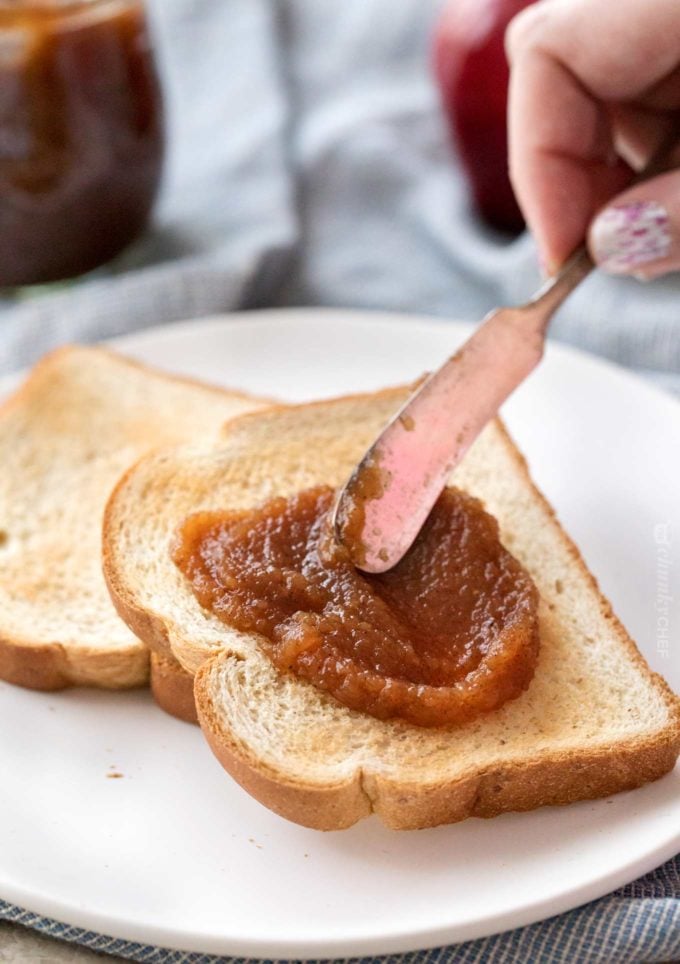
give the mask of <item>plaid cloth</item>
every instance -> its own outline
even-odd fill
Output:
[[[442,0],[344,0],[341,5],[297,0],[151,0],[169,111],[170,147],[165,183],[151,230],[112,265],[71,286],[34,298],[0,301],[0,373],[15,370],[64,340],[94,341],[173,320],[262,305],[319,304],[390,309],[476,320],[496,304],[521,302],[535,287],[539,277],[531,238],[509,241],[486,230],[474,217],[443,126],[428,66],[432,24]],[[680,856],[640,880],[582,908],[526,928],[452,947],[370,960],[434,964],[441,961],[599,964],[680,960]],[[633,368],[680,394],[680,283],[677,276],[645,287],[632,280],[592,276],[553,322],[551,334]],[[165,964],[216,964],[219,958],[140,945],[53,921],[0,901],[0,917],[58,938],[132,960]]]

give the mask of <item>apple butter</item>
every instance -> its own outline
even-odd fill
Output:
[[[164,146],[161,95],[142,2],[131,0],[0,0],[0,286],[16,286],[56,281],[91,270],[118,254],[145,227],[159,183]]]
[[[442,493],[410,551],[392,570],[381,574],[364,574],[353,567],[346,551],[334,542],[329,521],[336,493],[323,485],[286,498],[277,498],[249,511],[200,512],[184,520],[172,549],[173,560],[189,580],[199,602],[232,628],[258,634],[264,649],[278,669],[296,673],[350,708],[381,718],[396,718],[423,726],[462,724],[517,697],[530,684],[538,657],[538,593],[529,575],[500,542],[497,522],[476,499],[452,487]]]

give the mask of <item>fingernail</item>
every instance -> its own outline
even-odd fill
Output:
[[[640,265],[663,259],[668,256],[672,243],[668,211],[655,201],[642,201],[605,209],[593,222],[590,234],[592,252],[599,267],[608,272],[617,274],[634,273],[633,269]]]
[[[552,275],[556,273],[557,267],[554,262],[546,258],[543,253],[540,253],[538,257],[539,270],[544,281],[549,279]]]

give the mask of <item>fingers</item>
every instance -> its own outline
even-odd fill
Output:
[[[644,156],[657,137],[653,128],[663,111],[680,106],[680,85],[676,69],[680,61],[680,5],[675,0],[545,0],[525,10],[511,25],[506,41],[512,65],[509,106],[510,174],[519,201],[548,270],[555,270],[582,240],[592,216],[612,197],[622,191],[632,176],[629,166],[620,159],[615,148],[623,143],[625,157]],[[622,112],[623,123],[617,123],[611,104],[635,105]]]
[[[680,171],[674,171],[645,182],[617,196],[600,212],[591,224],[588,240],[591,256],[601,269],[614,274],[628,274],[647,280],[680,268]]]
[[[511,181],[528,225],[536,240],[546,269],[550,274],[565,260],[583,238],[592,213],[625,186],[631,175],[628,167],[616,158],[607,114],[596,100],[586,94],[576,79],[559,61],[539,50],[526,51],[510,75],[509,160]]]
[[[667,143],[674,129],[679,125],[671,113],[626,104],[607,106],[616,152],[636,171],[640,171],[662,145]]]

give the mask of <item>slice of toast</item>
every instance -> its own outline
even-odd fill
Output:
[[[151,448],[205,435],[211,438],[226,419],[265,404],[244,394],[225,391],[153,370],[100,348],[70,346],[55,351],[39,362],[19,389],[0,409],[0,679],[31,688],[49,690],[75,684],[120,688],[144,684],[148,675],[148,651],[115,614],[101,574],[101,518],[108,494],[123,470]]]
[[[604,599],[576,549],[531,481],[524,460],[498,420],[486,428],[455,472],[452,482],[480,498],[499,521],[502,541],[531,574],[540,592],[541,650],[536,675],[524,695],[472,723],[455,728],[423,729],[400,722],[385,722],[351,710],[297,677],[276,671],[254,637],[230,629],[199,606],[188,583],[172,562],[168,548],[182,519],[194,511],[245,508],[319,484],[339,485],[372,439],[406,397],[403,389],[245,415],[226,425],[214,445],[180,447],[146,457],[125,474],[112,495],[105,514],[104,543],[105,575],[118,610],[134,631],[159,651],[173,654],[190,673],[197,673],[194,688],[200,724],[216,756],[243,787],[272,810],[296,822],[322,829],[344,828],[373,811],[391,828],[415,828],[606,795],[654,780],[672,768],[680,750],[680,703],[660,677],[652,673]]]

